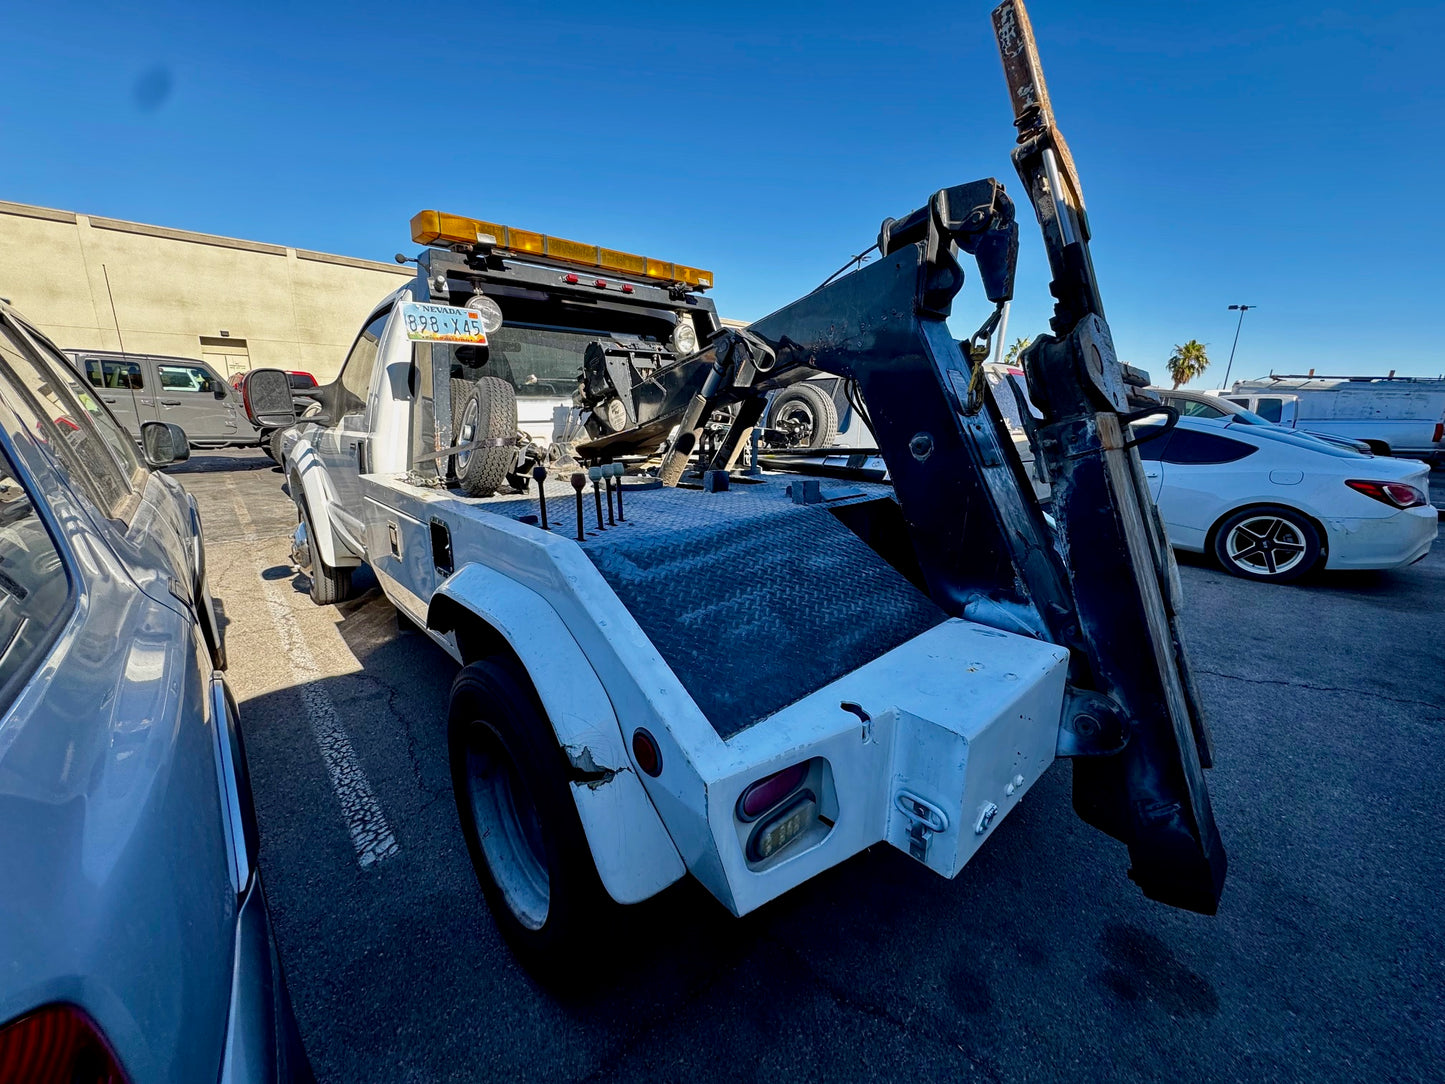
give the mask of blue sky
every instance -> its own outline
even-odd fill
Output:
[[[880,220],[915,208],[936,188],[992,174],[1020,194],[1008,155],[1014,133],[985,3],[873,4],[469,3],[457,6],[233,4],[220,13],[192,4],[149,3],[138,9],[52,3],[10,8],[0,86],[0,198],[378,259],[412,248],[406,222],[422,207],[445,209],[711,268],[722,313],[755,319],[806,291],[874,237]],[[1222,376],[1236,322],[1229,303],[1250,303],[1234,365],[1235,378],[1279,371],[1445,373],[1436,323],[1445,276],[1439,265],[1445,5],[1181,2],[1088,4],[1040,0],[1029,4],[1057,113],[1079,165],[1095,235],[1094,257],[1120,356],[1161,375],[1173,343],[1203,340],[1215,364],[1199,385],[1214,386]],[[1037,227],[1027,218],[1010,338],[1046,329],[1050,297]],[[960,336],[988,311],[970,280],[951,321]]]

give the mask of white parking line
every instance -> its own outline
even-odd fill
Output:
[[[264,579],[256,548],[250,549],[259,584],[294,685],[298,688],[312,732],[318,744],[362,869],[368,869],[378,861],[398,853],[399,847],[328,694],[317,683],[323,676],[307,646],[303,633],[275,581]],[[254,526],[233,483],[227,480],[238,520],[249,533]]]

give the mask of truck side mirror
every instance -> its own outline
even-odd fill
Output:
[[[224,386],[216,383],[213,388],[213,393],[216,400],[223,400],[226,398],[226,394]]]
[[[296,412],[288,375],[279,369],[255,369],[248,373],[242,386],[243,398],[248,416],[260,429],[288,428],[296,422]]]
[[[144,459],[148,466],[154,469],[189,459],[190,450],[187,436],[178,425],[157,421],[147,421],[141,425],[141,441]]]

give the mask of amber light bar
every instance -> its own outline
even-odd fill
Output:
[[[714,277],[709,271],[592,245],[588,245],[535,232],[515,229],[499,224],[425,209],[411,219],[412,239],[419,244],[458,244],[479,245],[536,256],[591,268],[673,282],[681,282],[699,290],[711,289]]]

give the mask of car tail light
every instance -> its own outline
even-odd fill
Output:
[[[1428,503],[1426,495],[1416,487],[1405,483],[1362,480],[1348,480],[1345,484],[1356,491],[1378,501],[1400,509],[1422,506]]]
[[[737,809],[740,818],[744,820],[755,819],[775,807],[791,794],[802,784],[808,773],[809,762],[804,762],[775,773],[753,783],[745,790],[739,799]]]
[[[80,1008],[56,1003],[34,1011],[0,1028],[0,1081],[33,1084],[124,1084],[127,1080],[108,1044],[93,1021]]]
[[[1445,440],[1445,422],[1437,422],[1433,430],[1432,442],[1439,443]]]

